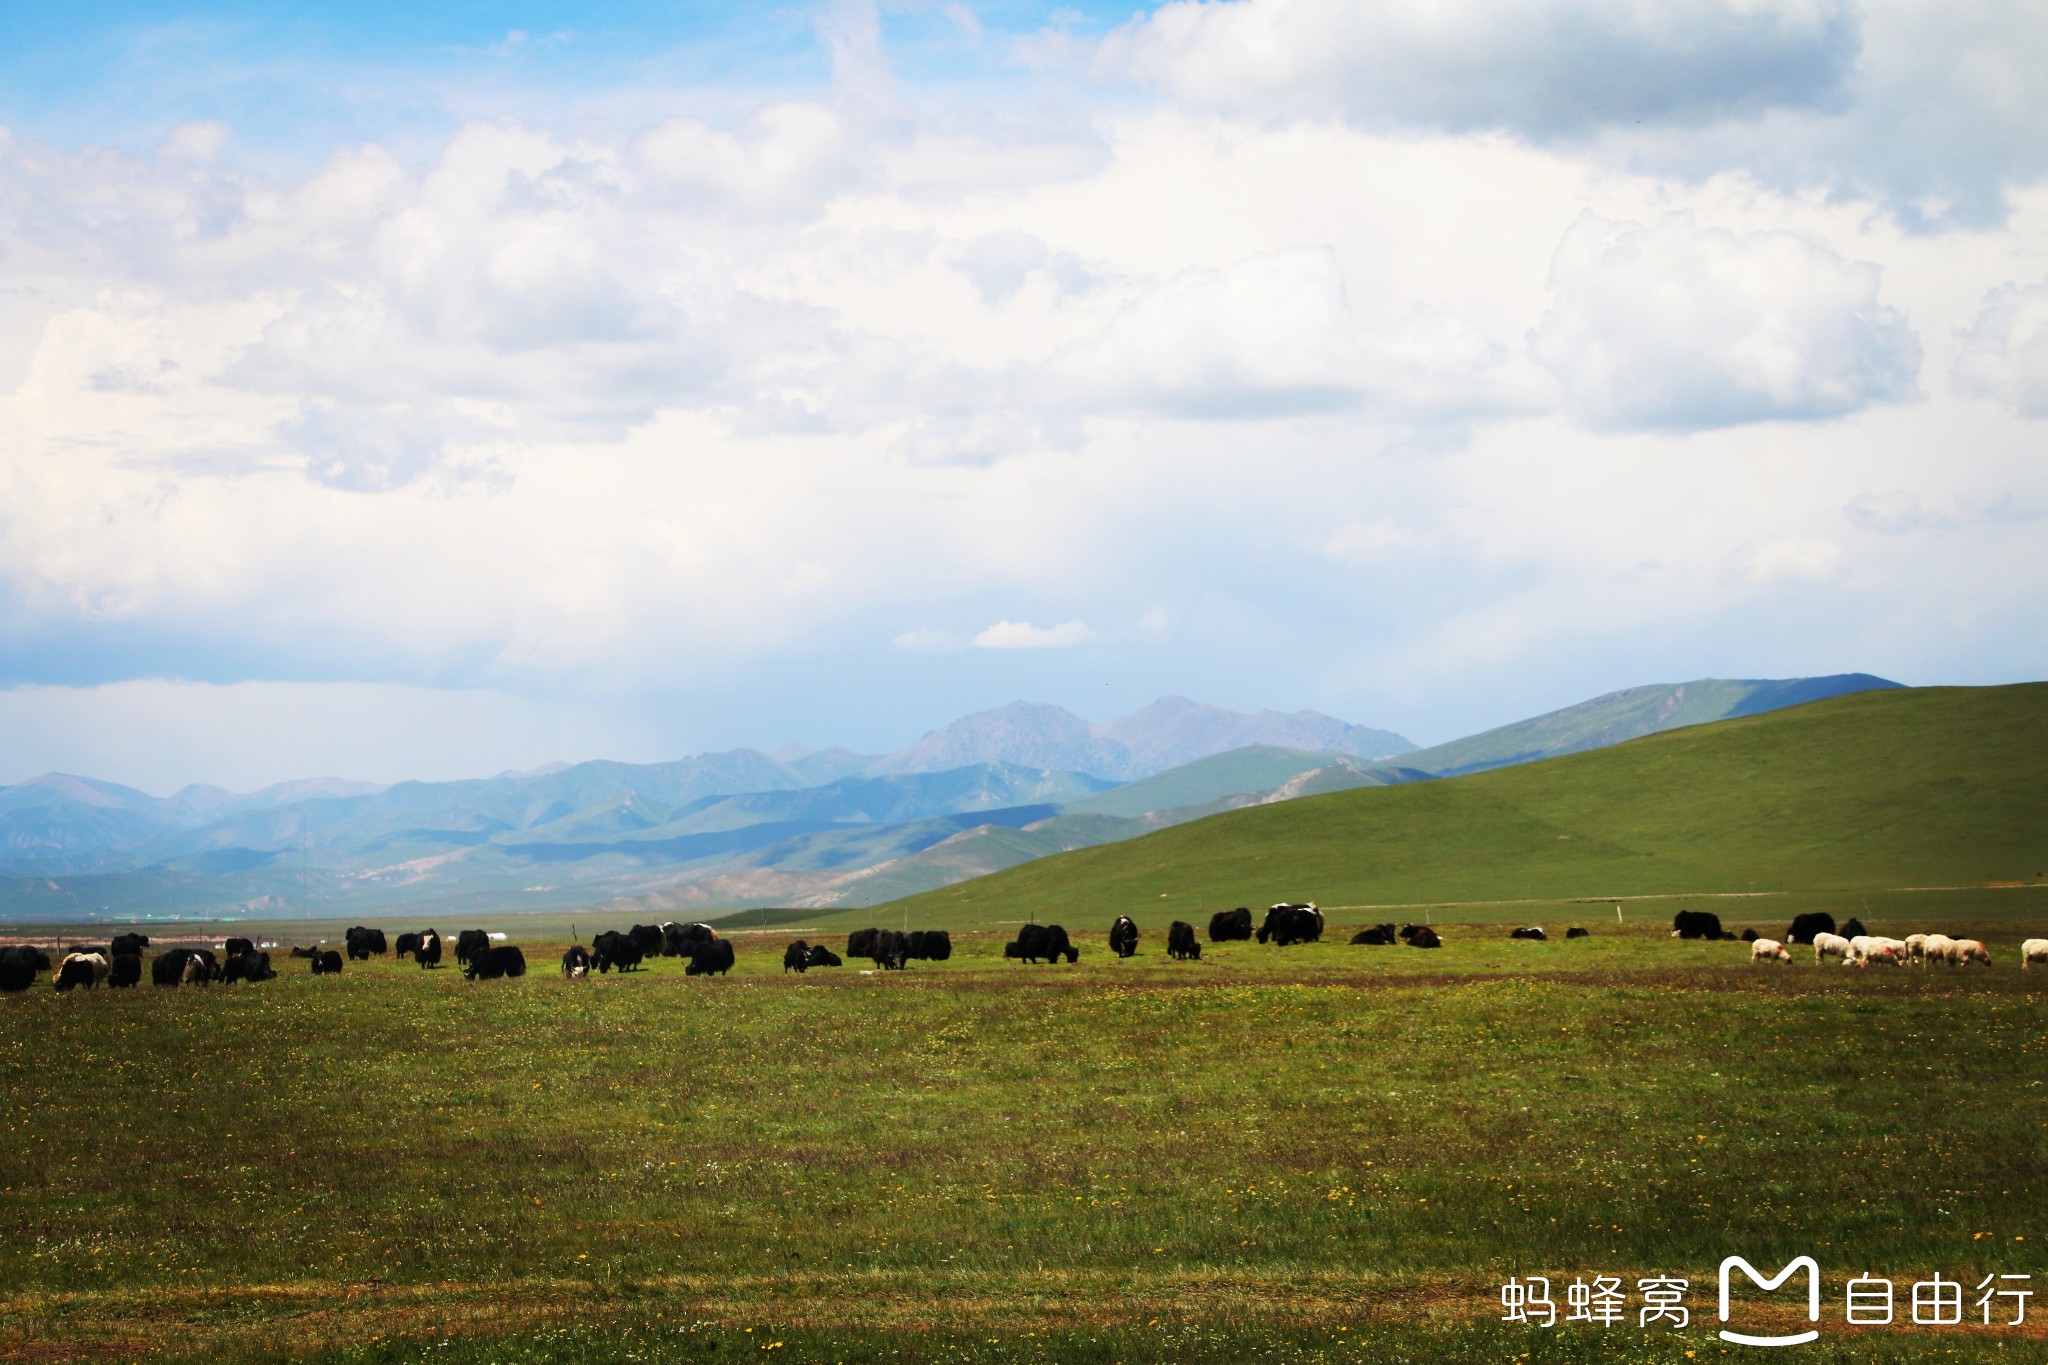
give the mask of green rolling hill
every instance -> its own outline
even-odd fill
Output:
[[[1127,841],[1060,854],[892,904],[886,913],[959,929],[1054,916],[1145,910],[1153,918],[1301,897],[1329,906],[1783,890],[1866,889],[2035,882],[2048,870],[2048,683],[2004,687],[1900,689],[1859,692],[1771,713],[1673,729],[1607,748],[1452,779],[1357,789],[1228,812]]]

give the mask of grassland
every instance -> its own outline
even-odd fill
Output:
[[[567,983],[544,968],[553,944],[526,939],[542,970],[522,981],[480,984],[386,960],[320,980],[296,972],[257,987],[30,995],[0,1000],[0,1056],[9,1100],[0,1137],[0,1352],[17,1358],[720,1359],[730,1352],[825,1360],[1427,1360],[1719,1358],[1709,1319],[1719,1258],[1816,1255],[1831,1279],[1821,1359],[2048,1358],[2034,1325],[1847,1334],[1835,1306],[1847,1275],[2032,1271],[2048,1227],[2048,972],[2019,973],[2010,946],[2036,923],[1963,919],[1959,901],[1937,922],[1987,936],[2000,964],[1970,973],[1747,967],[1743,945],[1676,943],[1654,925],[1594,926],[1592,940],[1520,945],[1491,925],[1451,925],[1444,950],[1214,946],[1199,965],[1165,961],[1155,929],[1139,959],[1110,961],[1090,924],[1079,966],[1033,969],[1000,960],[1001,934],[963,935],[954,961],[893,974],[782,975],[778,933],[747,934],[733,978],[686,980],[672,961],[630,977]],[[1694,1328],[1544,1331],[1498,1323],[1497,1285],[1511,1274],[1688,1276]]]
[[[1487,903],[1765,892],[1824,894],[2048,883],[2048,683],[1994,688],[1934,688],[1861,693],[1782,711],[1648,736],[1615,747],[1455,779],[1353,790],[1222,814],[1118,844],[1073,851],[911,898],[901,909],[917,920],[970,925],[1072,917],[1143,905],[1157,917],[1298,898],[1345,906]]]

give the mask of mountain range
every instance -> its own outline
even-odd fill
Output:
[[[22,919],[283,916],[550,909],[605,903],[708,912],[767,904],[832,906],[935,888],[1068,849],[1114,842],[1228,809],[1355,787],[1403,784],[1612,744],[1639,735],[1897,683],[1855,674],[1784,681],[1709,680],[1631,689],[1423,751],[1400,736],[1311,712],[1242,714],[1169,696],[1129,716],[1095,725],[1059,707],[1021,702],[955,720],[891,755],[865,756],[843,749],[738,750],[646,765],[595,761],[462,781],[371,784],[320,777],[241,795],[194,785],[163,799],[113,783],[55,773],[0,789],[0,917]]]

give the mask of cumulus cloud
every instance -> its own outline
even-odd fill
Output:
[[[1968,333],[1954,367],[1953,383],[1962,394],[2001,401],[2027,417],[2048,417],[2048,284],[2025,288],[2007,284],[1990,293]]]
[[[1054,358],[1084,405],[1146,408],[1182,416],[1244,418],[1364,408],[1404,419],[1451,413],[1464,417],[1526,409],[1533,400],[1530,379],[1511,350],[1448,310],[1418,306],[1401,317],[1368,320],[1351,308],[1343,272],[1333,249],[1313,246],[1248,257],[1225,268],[1185,270],[1126,304],[1098,335]]]
[[[1094,632],[1081,620],[1072,620],[1054,626],[1042,628],[1026,622],[1003,619],[989,626],[974,637],[973,643],[976,648],[1002,650],[1071,648],[1085,643],[1094,638]]]
[[[1673,214],[1650,226],[1582,217],[1560,245],[1550,273],[1554,302],[1532,339],[1533,351],[1563,385],[1570,412],[1595,429],[1698,429],[1769,420],[1819,420],[1912,395],[1921,355],[1918,339],[1902,314],[1878,301],[1880,270],[1875,264],[1845,261],[1818,240],[1785,231],[1741,235],[1701,225],[1687,214]]]
[[[1549,0],[1503,7],[1464,0],[1446,4],[1412,0],[1364,6],[1344,0],[1177,0],[1127,24],[1105,40],[1097,61],[1193,102],[1241,112],[1338,113],[1367,125],[1438,127],[1455,131],[1502,127],[1540,138],[1579,133],[1601,125],[1646,120],[1690,123],[1783,105],[1808,106],[1836,101],[1855,61],[1860,39],[1852,7],[1840,0],[1795,0],[1740,4],[1695,0],[1618,7],[1589,0]]]

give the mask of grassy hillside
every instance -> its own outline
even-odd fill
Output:
[[[1755,715],[1837,696],[1878,689],[1898,689],[1901,685],[1866,673],[1783,680],[1700,679],[1678,684],[1652,684],[1625,689],[1526,720],[1401,756],[1401,764],[1441,775],[1458,775],[1612,745],[1650,734],[1742,716]]]
[[[1188,807],[1239,794],[1270,791],[1303,774],[1335,765],[1366,766],[1363,761],[1340,755],[1267,746],[1254,746],[1204,758],[1156,775],[1079,800],[1067,802],[1067,813],[1135,817],[1158,811]]]
[[[1672,731],[1602,750],[1450,780],[1356,790],[1226,813],[1122,843],[1068,853],[912,898],[905,908],[917,922],[963,927],[1066,914],[1148,910],[1157,916],[1300,897],[1340,905],[1792,890],[1921,887],[2038,881],[2048,866],[2048,683],[1996,688],[1872,691],[1763,715]]]

